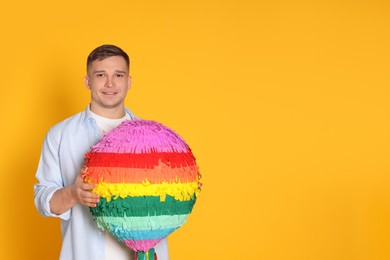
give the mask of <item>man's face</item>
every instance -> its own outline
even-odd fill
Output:
[[[86,87],[91,90],[91,111],[100,115],[105,116],[110,111],[124,108],[124,100],[131,83],[131,78],[129,74],[127,65],[123,57],[119,56],[112,56],[99,61],[99,60],[93,61],[88,71],[88,74],[85,78]]]

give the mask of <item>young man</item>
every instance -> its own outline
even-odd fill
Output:
[[[124,101],[131,84],[131,77],[129,73],[130,64],[128,55],[119,47],[111,45],[103,45],[92,51],[87,60],[87,75],[85,79],[85,85],[91,92],[91,100],[86,110],[75,115],[59,123],[50,129],[45,138],[36,176],[38,182],[34,187],[34,202],[39,212],[44,216],[59,217],[61,221],[61,228],[63,241],[60,258],[64,260],[112,260],[133,259],[135,254],[106,232],[99,230],[90,213],[88,207],[95,207],[99,200],[99,196],[90,192],[95,186],[84,183],[81,177],[81,170],[84,164],[84,157],[91,147],[99,141],[104,133],[119,125],[124,119],[132,120],[136,118],[132,112],[124,106]],[[168,259],[168,251],[167,240],[165,239],[155,247],[159,260]]]

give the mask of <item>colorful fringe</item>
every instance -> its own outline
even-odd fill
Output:
[[[95,208],[89,208],[99,228],[106,230],[133,250],[137,252],[138,259],[155,260],[156,258],[153,247],[164,238],[184,224],[195,203],[200,191],[200,176],[196,162],[191,150],[181,137],[168,128],[157,122],[144,120],[126,121],[105,135],[99,143],[92,147],[91,151],[85,156],[86,164],[83,175],[84,181],[95,185],[93,192],[100,196],[100,201]]]
[[[157,260],[157,254],[156,254],[154,249],[153,248],[151,249],[147,252],[136,252],[136,259],[139,260]]]

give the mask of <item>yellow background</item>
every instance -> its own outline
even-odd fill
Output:
[[[159,121],[176,130],[191,145],[204,177],[204,184],[201,196],[186,224],[169,237],[171,259],[260,259],[271,260],[390,259],[390,197],[389,156],[390,138],[390,3],[386,1],[246,1],[139,1],[129,0],[107,1],[70,1],[8,1],[1,4],[0,13],[1,38],[0,47],[1,94],[0,99],[1,173],[0,259],[57,259],[61,242],[59,220],[40,217],[33,204],[33,185],[42,142],[46,132],[52,125],[84,109],[89,102],[89,93],[83,83],[86,57],[93,48],[104,43],[118,44],[131,56],[133,84],[126,103],[138,116]]]

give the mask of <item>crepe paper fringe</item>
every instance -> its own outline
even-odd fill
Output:
[[[138,196],[159,196],[161,201],[165,201],[167,194],[173,197],[177,200],[184,201],[189,200],[200,193],[198,182],[182,183],[173,183],[171,184],[164,182],[161,184],[152,184],[148,181],[146,181],[142,184],[127,184],[129,183],[116,184],[106,183],[102,182],[96,185],[92,192],[109,201],[110,201],[113,195],[115,200],[117,197],[124,198],[131,195],[133,197]]]
[[[158,260],[157,258],[157,254],[155,252],[154,248],[152,248],[147,252],[136,252],[136,259],[139,260]]]
[[[111,226],[115,226],[120,229],[133,231],[138,230],[156,230],[172,228],[176,228],[183,225],[187,221],[188,214],[182,214],[184,215],[161,216],[137,217],[121,217],[103,216],[95,217],[95,220],[99,228],[103,230],[103,231],[111,229]]]
[[[137,252],[137,259],[142,260],[157,260],[154,250],[150,251],[156,244],[185,223],[200,193],[201,177],[198,166],[190,148],[179,135],[172,130],[157,122],[144,120],[125,121],[116,128],[106,134],[99,143],[92,147],[90,152],[86,154],[84,171],[83,175],[84,181],[95,185],[94,193],[98,194],[101,198],[96,208],[90,209],[99,229],[107,230],[118,239]]]
[[[155,184],[165,182],[171,183],[176,182],[190,182],[197,181],[198,174],[199,170],[197,165],[178,168],[171,168],[166,165],[161,163],[153,169],[130,168],[116,167],[101,167],[89,166],[88,168],[84,168],[84,173],[87,172],[84,177],[89,183],[96,184],[100,182],[115,183],[141,183],[146,180],[150,181],[150,183]]]
[[[191,151],[187,152],[183,152],[179,153],[175,152],[167,153],[169,152],[154,152],[138,154],[130,153],[112,153],[94,152],[90,152],[86,154],[85,161],[87,166],[95,166],[116,167],[131,168],[152,169],[159,165],[160,161],[165,164],[172,168],[181,167],[192,166],[196,164],[195,159]]]
[[[184,201],[175,200],[172,196],[167,195],[165,201],[163,202],[160,201],[160,197],[156,196],[149,196],[131,197],[112,199],[108,202],[105,198],[100,198],[100,200],[97,204],[95,208],[90,208],[91,213],[95,216],[112,216],[116,217],[133,216],[146,216],[169,215],[173,215],[190,214],[196,201],[195,197],[191,198],[190,200]]]
[[[150,219],[151,223],[143,223],[139,222],[141,218],[130,223],[122,218],[115,218],[111,217],[107,218],[103,217],[97,217],[96,222],[99,228],[103,230],[107,230],[114,236],[119,240],[123,242],[134,251],[146,251],[150,248],[155,246],[161,240],[166,237],[184,224],[187,218],[187,214],[183,216],[173,216],[170,221],[162,222],[157,218],[157,222],[154,216]],[[146,222],[149,220],[144,218],[143,217],[142,221]],[[114,224],[112,225],[108,223],[115,223],[115,220],[117,220],[117,225]],[[172,222],[172,221],[176,217],[176,222]],[[134,224],[133,226],[129,226],[129,224]],[[168,227],[170,226],[177,226],[175,227]],[[105,220],[102,223],[101,220]]]
[[[132,249],[133,251],[138,252],[146,252],[152,248],[153,248],[163,239],[159,239],[155,240],[137,240],[139,241],[127,240],[123,241],[126,245],[128,247]]]
[[[140,240],[153,240],[167,237],[170,234],[180,227],[181,226],[179,226],[175,228],[171,228],[152,230],[124,230],[116,226],[109,226],[111,227],[107,230],[120,241],[129,240],[137,241]]]
[[[186,152],[190,150],[188,146],[180,136],[176,134],[173,130],[168,128],[157,122],[149,120],[126,120],[117,127],[106,134],[98,144],[92,147],[92,151],[101,152],[128,153],[150,153],[156,150],[162,152]]]

